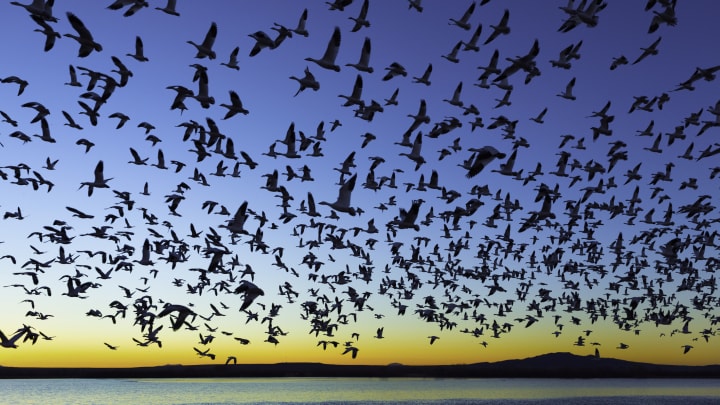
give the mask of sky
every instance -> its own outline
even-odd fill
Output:
[[[46,367],[121,367],[190,364],[313,362],[340,364],[459,364],[523,358],[555,351],[665,364],[720,364],[716,344],[719,314],[716,289],[718,164],[717,57],[705,49],[718,33],[713,2],[600,2],[589,24],[576,17],[592,7],[574,1],[422,1],[420,11],[406,1],[330,2],[248,1],[176,2],[176,15],[162,11],[166,1],[148,1],[147,7],[111,9],[112,1],[55,1],[49,16],[9,3],[1,6],[4,57],[1,65],[0,186],[3,345],[0,349],[0,365]],[[99,46],[82,56],[76,36],[78,19]],[[338,41],[333,70],[318,63]],[[369,42],[369,71],[355,67]],[[244,110],[230,115],[231,94],[236,94]],[[59,34],[47,51],[42,29]],[[252,51],[260,37],[271,37],[273,45]],[[319,85],[302,87],[307,70]],[[146,60],[133,57],[139,37]],[[675,24],[653,22],[674,13]],[[213,42],[200,46],[210,31],[217,31]],[[496,69],[487,69],[497,51]],[[432,65],[427,84],[420,79]]]

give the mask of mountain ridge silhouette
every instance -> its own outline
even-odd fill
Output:
[[[691,366],[683,365],[669,365],[635,362],[619,359],[598,357],[591,355],[577,355],[565,352],[556,352],[520,359],[466,364],[444,365],[406,365],[395,363],[387,365],[343,365],[305,362],[291,363],[257,364],[169,365],[143,367],[115,368],[80,368],[0,367],[0,377],[5,379],[20,378],[217,378],[228,377],[241,378],[264,377],[380,377],[384,378],[401,377],[450,378],[720,378],[720,365]]]

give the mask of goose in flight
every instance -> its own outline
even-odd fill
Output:
[[[388,71],[382,79],[383,81],[387,81],[397,76],[403,76],[403,77],[407,76],[407,72],[404,66],[397,62],[392,62],[389,66],[384,69]]]
[[[430,78],[433,68],[431,63],[429,63],[421,77],[413,77],[412,80],[413,83],[420,83],[425,85],[428,86],[431,84]]]
[[[46,53],[53,48],[56,40],[62,36],[54,30],[46,21],[45,19],[34,14],[31,14],[31,18],[43,29],[35,29],[34,32],[39,32],[45,35],[44,50]]]
[[[470,51],[479,52],[479,47],[477,44],[482,31],[482,24],[479,24],[468,42],[462,41],[463,49],[465,51]]]
[[[339,72],[340,68],[335,62],[339,49],[341,41],[341,33],[339,27],[336,26],[326,48],[326,49],[321,59],[317,59],[310,57],[305,58],[306,61],[310,61],[316,63],[322,68]]]
[[[610,70],[614,70],[618,68],[618,67],[622,65],[626,65],[629,62],[627,58],[623,55],[622,55],[618,57],[614,57],[610,66]]]
[[[77,80],[77,76],[75,68],[73,65],[69,65],[69,71],[70,81],[63,84],[70,86],[77,87],[82,87],[82,83],[81,83]]]
[[[493,82],[500,82],[508,78],[512,75],[521,70],[530,73],[535,71],[534,75],[538,75],[535,59],[540,52],[539,41],[535,39],[528,53],[522,56],[513,58],[505,58],[512,63],[499,73],[497,77],[493,79]]]
[[[108,114],[108,118],[116,118],[120,120],[115,128],[115,129],[119,129],[124,126],[126,122],[130,119],[130,117],[123,113],[119,112],[116,112],[109,115]]]
[[[138,11],[144,7],[148,7],[149,5],[146,1],[142,0],[116,0],[111,4],[107,8],[111,10],[119,10],[123,7],[130,5],[130,6],[123,14],[124,17],[129,17],[133,15]]]
[[[363,43],[363,47],[362,48],[360,57],[358,62],[354,64],[346,64],[346,66],[353,67],[362,72],[373,73],[374,69],[369,66],[369,62],[371,49],[371,45],[370,38],[366,37]]]
[[[443,100],[451,105],[459,107],[463,107],[464,104],[462,100],[460,100],[460,95],[461,97],[463,82],[462,84],[462,80],[456,87],[456,88],[451,99],[443,99]]]
[[[264,296],[264,291],[259,287],[255,284],[249,281],[245,280],[241,280],[239,286],[232,292],[235,294],[243,294],[243,303],[241,304],[240,311],[244,311],[260,296]]]
[[[29,83],[25,80],[24,80],[17,76],[9,76],[0,80],[0,82],[5,83],[13,83],[18,85],[18,90],[17,95],[20,96],[24,91],[28,84]]]
[[[233,234],[247,234],[248,232],[244,228],[245,223],[249,217],[247,208],[248,202],[244,201],[238,208],[235,213],[232,219],[228,221],[228,225],[222,225],[222,227],[226,228]]]
[[[16,127],[18,126],[18,122],[10,117],[6,112],[2,111],[0,111],[0,114],[3,118],[3,122],[7,122],[9,124],[14,127]]]
[[[396,88],[389,99],[385,99],[385,106],[393,105],[397,106],[398,104],[397,98],[399,93],[399,88]]]
[[[332,203],[325,201],[321,201],[319,204],[330,206],[333,210],[350,214],[351,216],[355,216],[357,214],[357,210],[350,206],[351,202],[351,194],[355,186],[357,175],[358,174],[354,174],[351,178],[344,182],[340,187],[337,200]]]
[[[352,358],[355,359],[359,350],[359,349],[353,346],[349,345],[348,344],[342,354],[343,355],[344,355],[348,353],[351,353]]]
[[[536,116],[531,118],[531,120],[539,124],[543,124],[544,122],[544,117],[546,114],[548,110],[548,108],[546,107]]]
[[[421,154],[422,144],[422,133],[418,132],[412,144],[412,148],[410,153],[400,153],[399,155],[408,157],[411,160],[416,163],[415,171],[419,170],[419,169],[426,161]]]
[[[215,360],[216,355],[212,353],[209,352],[210,348],[209,348],[204,351],[202,351],[194,347],[195,352],[201,357],[208,357],[212,360]]]
[[[232,51],[229,57],[229,58],[228,62],[222,62],[221,65],[222,65],[235,70],[239,70],[240,68],[238,63],[238,59],[239,47],[236,46]]]
[[[45,164],[43,167],[43,169],[50,170],[55,170],[55,167],[59,161],[59,159],[52,160],[49,156],[48,158],[47,156]]]
[[[210,27],[203,40],[202,43],[198,44],[191,40],[185,41],[192,45],[196,48],[197,52],[195,58],[201,59],[207,57],[212,60],[216,58],[216,54],[212,48],[214,44],[217,34],[217,26],[215,22],[212,22]]]
[[[653,11],[654,15],[649,26],[648,33],[654,33],[659,28],[660,24],[666,24],[669,26],[675,26],[677,23],[677,17],[675,11],[676,0],[672,0],[674,1],[665,2],[665,9],[661,12]]]
[[[294,76],[290,76],[290,79],[295,80],[301,85],[294,95],[294,97],[304,90],[309,88],[315,91],[319,90],[321,84],[316,80],[314,76],[310,71],[307,66],[304,71],[304,77],[300,78]]]
[[[487,83],[491,75],[496,75],[501,73],[501,71],[497,66],[499,58],[499,51],[497,48],[493,53],[489,62],[487,66],[479,66],[478,69],[484,71],[478,79],[481,83],[475,85],[483,88],[487,88],[491,87]]]
[[[263,31],[257,31],[248,35],[255,40],[255,43],[249,54],[250,57],[253,57],[260,53],[265,48],[271,49],[275,49],[285,37],[280,33],[276,39],[272,39],[268,34]]]
[[[339,171],[341,174],[346,175],[351,175],[350,169],[357,166],[354,162],[355,156],[355,151],[354,151],[349,154],[348,155],[345,160],[344,160],[340,169],[335,168],[335,170]]]
[[[180,15],[176,10],[176,6],[177,0],[167,0],[166,5],[165,7],[156,7],[155,9],[163,12],[170,15],[176,16],[180,16]]]
[[[67,112],[63,110],[61,111],[67,122],[63,125],[66,125],[72,128],[73,128],[77,129],[82,131],[83,127],[76,123],[71,115]],[[43,131],[45,131],[44,128]],[[42,119],[41,122],[43,121]]]
[[[443,58],[453,63],[459,63],[459,60],[457,56],[460,50],[460,48],[463,43],[462,41],[458,41],[454,47],[452,48],[451,52],[445,55],[442,55]]]
[[[52,22],[58,22],[57,18],[53,17],[52,12],[52,8],[54,4],[54,0],[32,0],[30,4],[23,4],[16,1],[11,1],[10,4],[22,7],[31,14],[31,17],[38,17],[44,20]]]
[[[67,278],[66,287],[67,285],[68,292],[61,294],[70,297],[74,297],[84,299],[88,296],[79,295],[86,293],[89,288],[96,288],[99,284],[88,282],[81,283],[80,278],[71,277],[67,275],[60,278]]]
[[[242,101],[240,99],[238,95],[235,91],[231,90],[229,92],[231,104],[222,103],[219,105],[228,109],[228,111],[223,119],[225,120],[230,118],[234,116],[239,113],[244,115],[248,115],[249,111],[243,107]]]
[[[409,114],[406,116],[413,118],[413,122],[409,128],[405,132],[403,136],[403,140],[407,137],[408,141],[406,146],[413,146],[409,142],[409,138],[412,132],[416,130],[424,123],[426,124],[430,122],[430,118],[427,114],[427,104],[425,99],[421,99],[417,114]],[[405,145],[404,141],[403,143],[401,144]]]
[[[76,145],[84,146],[85,148],[85,153],[88,153],[91,149],[91,148],[95,146],[96,145],[92,142],[84,138],[82,138],[75,142]]]
[[[161,312],[157,314],[157,318],[161,318],[170,314],[174,314],[174,317],[172,321],[172,329],[175,331],[179,330],[186,322],[188,317],[192,317],[190,323],[194,321],[197,314],[191,309],[183,305],[177,304],[173,304],[167,303]]]
[[[79,114],[87,115],[90,122],[92,126],[97,126],[99,115],[99,108],[100,104],[96,104],[96,107],[91,107],[86,103],[82,101],[77,101],[78,105],[79,105],[84,109]]]
[[[351,19],[355,23],[350,32],[355,32],[359,31],[362,27],[370,27],[370,23],[367,19],[367,15],[369,4],[369,0],[364,0],[363,4],[361,5],[361,9],[359,14],[357,18],[349,17],[347,18]]]
[[[298,21],[296,28],[289,30],[296,34],[300,35],[304,37],[308,37],[309,36],[309,32],[307,31],[306,26],[308,14],[307,8],[305,8]]]
[[[460,19],[456,19],[450,18],[449,25],[455,25],[459,27],[464,30],[470,30],[471,26],[472,25],[468,22],[476,7],[476,3],[473,1],[463,14]]]
[[[654,41],[651,45],[645,48],[641,48],[642,52],[640,56],[633,62],[631,63],[634,65],[638,63],[647,57],[657,55],[659,52],[657,48],[658,45],[662,39],[662,37],[658,37],[658,39]]]
[[[576,98],[573,93],[573,89],[576,81],[576,79],[574,76],[568,83],[566,86],[564,91],[558,94],[557,95],[557,96],[570,100],[576,100]]]
[[[519,173],[513,170],[516,159],[517,153],[517,149],[514,149],[506,162],[500,164],[500,169],[498,170],[493,169],[492,171],[508,176],[514,176]]]
[[[583,41],[581,40],[576,44],[572,44],[568,46],[561,51],[557,60],[550,60],[551,66],[560,68],[565,69],[570,69],[572,65],[571,64],[572,59],[579,59],[580,57],[579,50],[582,45]]]
[[[408,9],[413,9],[420,13],[423,11],[423,6],[422,8],[421,1],[423,0],[408,0],[409,4],[408,5]]]
[[[343,98],[347,101],[342,105],[345,107],[356,105],[363,107],[365,106],[365,102],[360,98],[362,97],[363,83],[362,76],[359,74],[357,74],[356,78],[351,95],[349,96],[340,94],[339,97]]]
[[[148,163],[146,163],[149,158],[141,158],[137,151],[134,148],[130,147],[130,151],[133,158],[133,160],[128,162],[128,163],[138,165],[145,165]]]
[[[509,15],[509,11],[507,8],[504,12],[498,25],[490,25],[493,31],[483,44],[486,45],[494,40],[500,35],[506,35],[510,33],[510,28],[508,25]]]
[[[99,52],[103,49],[101,44],[97,43],[90,32],[79,18],[74,14],[70,12],[66,13],[68,20],[73,28],[77,33],[77,35],[73,34],[64,34],[64,36],[76,40],[80,45],[78,52],[78,57],[85,58],[93,51]]]
[[[94,171],[94,179],[91,181],[82,182],[80,188],[84,186],[88,186],[88,196],[91,196],[95,188],[109,188],[108,181],[113,178],[105,178],[104,175],[103,170],[104,165],[101,159],[97,164]]]
[[[35,137],[37,137],[42,140],[49,143],[54,143],[57,141],[51,136],[48,124],[46,119],[43,118],[41,121],[41,128],[42,134],[40,135],[34,134]]]
[[[329,7],[329,10],[335,10],[344,11],[345,7],[350,6],[348,5],[352,4],[353,0],[335,0],[331,3],[326,1],[326,3]]]
[[[496,158],[503,159],[505,158],[506,154],[498,151],[497,149],[491,146],[485,146],[478,149],[468,149],[471,151],[475,152],[475,157],[468,170],[466,177],[471,178],[475,176],[481,172],[486,166]]]
[[[18,347],[16,343],[19,339],[29,332],[29,327],[26,326],[15,332],[16,333],[9,338],[5,337],[7,336],[0,330],[0,346],[7,348],[16,348]]]
[[[198,93],[192,97],[200,103],[202,108],[207,109],[213,104],[215,103],[214,97],[210,96],[208,87],[209,81],[207,74],[206,69],[197,67],[201,65],[193,65],[197,68],[196,75],[198,83]]]
[[[150,60],[144,55],[144,49],[143,42],[140,36],[136,36],[135,45],[135,52],[132,54],[129,53],[125,56],[129,56],[140,62],[146,62]]]
[[[425,201],[421,199],[413,200],[411,207],[407,211],[400,207],[400,213],[399,218],[395,221],[395,225],[400,229],[407,229],[411,228],[415,230],[415,231],[419,231],[419,226],[415,223],[417,219],[419,212],[419,208]]]

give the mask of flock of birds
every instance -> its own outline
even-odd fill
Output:
[[[63,339],[42,327],[49,318],[77,316],[53,311],[54,301],[91,299],[85,315],[105,324],[132,324],[136,346],[159,347],[175,333],[200,334],[192,350],[200,357],[215,360],[214,341],[235,339],[239,345],[278,344],[293,337],[283,315],[303,322],[305,330],[292,329],[292,333],[316,336],[316,350],[335,350],[341,356],[361,358],[364,339],[417,339],[392,327],[393,317],[412,317],[438,331],[424,338],[433,349],[442,343],[443,333],[464,333],[484,347],[511,333],[531,333],[541,324],[551,327],[561,347],[610,345],[619,349],[632,349],[628,343],[594,341],[591,332],[599,325],[633,335],[645,327],[685,336],[682,353],[715,339],[720,319],[714,272],[718,270],[716,184],[701,188],[718,177],[720,144],[712,141],[720,129],[720,101],[677,120],[675,128],[654,128],[655,120],[633,134],[613,132],[616,122],[641,113],[659,118],[675,96],[713,83],[720,66],[688,66],[688,77],[669,84],[657,94],[604,102],[584,120],[592,123],[585,135],[541,133],[547,116],[564,114],[544,107],[538,96],[538,116],[513,116],[511,96],[535,86],[549,70],[568,71],[568,82],[556,95],[570,103],[585,96],[574,88],[584,79],[571,73],[589,45],[569,38],[600,26],[608,2],[601,0],[566,1],[557,9],[558,29],[571,43],[559,52],[544,47],[542,38],[532,40],[520,56],[494,46],[515,33],[510,10],[498,17],[480,13],[489,0],[447,4],[443,18],[458,34],[445,55],[428,55],[431,64],[405,67],[401,60],[376,68],[372,19],[377,0],[336,0],[323,3],[336,19],[314,19],[322,10],[300,7],[296,24],[271,23],[268,30],[250,33],[251,47],[223,51],[214,44],[224,28],[211,21],[203,38],[187,37],[184,51],[192,69],[185,82],[147,90],[167,93],[165,109],[177,114],[177,126],[160,128],[112,109],[115,95],[131,88],[147,64],[157,63],[135,34],[132,52],[121,54],[93,35],[94,24],[78,12],[54,13],[54,0],[32,0],[4,13],[27,19],[27,31],[39,31],[37,52],[53,53],[60,40],[77,43],[76,63],[69,65],[67,87],[75,92],[63,111],[64,125],[85,135],[75,142],[90,170],[79,184],[68,185],[87,205],[61,204],[50,213],[57,219],[30,230],[22,225],[36,213],[5,207],[3,226],[21,229],[32,251],[2,250],[4,296],[24,295],[19,307],[26,319],[18,327],[2,324],[0,344],[5,349]],[[327,45],[293,64],[304,73],[283,78],[298,102],[309,103],[320,93],[340,98],[337,119],[333,110],[311,130],[287,118],[285,135],[237,136],[222,127],[255,115],[253,92],[234,88],[223,94],[209,86],[218,68],[243,74],[243,66],[324,32],[329,23]],[[2,78],[1,131],[10,133],[2,147],[21,149],[41,142],[49,157],[61,153],[51,123],[60,114],[45,101],[25,101],[22,94],[34,85],[19,75]],[[45,198],[69,187],[59,174],[66,161],[43,156],[42,162],[6,163],[14,158],[0,150],[3,194],[30,187]],[[402,99],[409,86],[433,86],[433,64],[470,64],[470,57],[489,61],[478,68],[478,78],[465,78],[441,100]],[[109,124],[118,131],[134,124],[145,137],[125,151],[99,158],[92,153],[109,137],[93,134],[91,128]],[[146,12],[169,18],[191,19],[174,0],[152,6],[145,0],[114,0],[106,8],[130,19]],[[649,34],[671,36],[678,21],[676,0],[649,0],[645,6]],[[663,46],[660,36],[633,59],[620,55],[603,66],[609,77],[636,64],[648,64]],[[126,163],[146,172],[133,190],[116,187],[123,173],[108,169]],[[350,94],[327,87],[325,77],[350,70],[355,73]],[[400,103],[418,109],[400,119],[407,127],[397,131],[376,123],[400,110]],[[366,34],[357,64],[351,63],[345,37]],[[24,123],[7,112],[16,99],[36,116]],[[376,130],[356,138],[345,130],[352,121]],[[685,164],[696,167],[694,178],[678,179],[672,169]],[[407,20],[425,12],[421,0],[408,0]],[[368,84],[389,89],[382,102],[367,96]],[[549,158],[529,152],[548,141],[558,152]],[[467,94],[491,99],[497,89],[502,95],[483,110]],[[648,173],[646,159],[655,156],[666,169]],[[451,105],[456,114],[437,120],[439,105]],[[112,70],[91,67],[99,58],[111,58]],[[262,342],[236,330],[261,329]],[[153,185],[157,178],[176,185],[163,190]],[[103,341],[109,350],[122,349],[123,342]],[[113,205],[98,207],[98,198],[113,198]],[[635,146],[640,138],[650,140],[642,151]],[[233,184],[212,195],[219,182]],[[376,335],[360,337],[370,324]],[[229,353],[226,362],[237,362],[239,354]],[[241,326],[223,319],[243,319]],[[27,135],[39,125],[41,134]]]

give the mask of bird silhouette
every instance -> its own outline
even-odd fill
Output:
[[[332,35],[328,43],[325,51],[320,59],[310,58],[312,57],[305,58],[305,60],[313,62],[322,68],[339,72],[340,68],[335,62],[338,54],[341,41],[341,33],[339,27],[335,27]]]
[[[99,52],[103,50],[102,45],[96,42],[91,34],[82,21],[74,14],[67,11],[66,16],[72,27],[76,31],[77,35],[73,34],[64,34],[63,36],[71,38],[78,42],[80,46],[78,52],[78,57],[84,58],[90,55],[94,51]]]
[[[197,52],[195,58],[201,59],[206,57],[212,60],[216,58],[216,52],[212,49],[217,36],[217,25],[213,22],[207,32],[202,42],[199,44],[191,40],[185,41],[192,45],[196,48]]]

